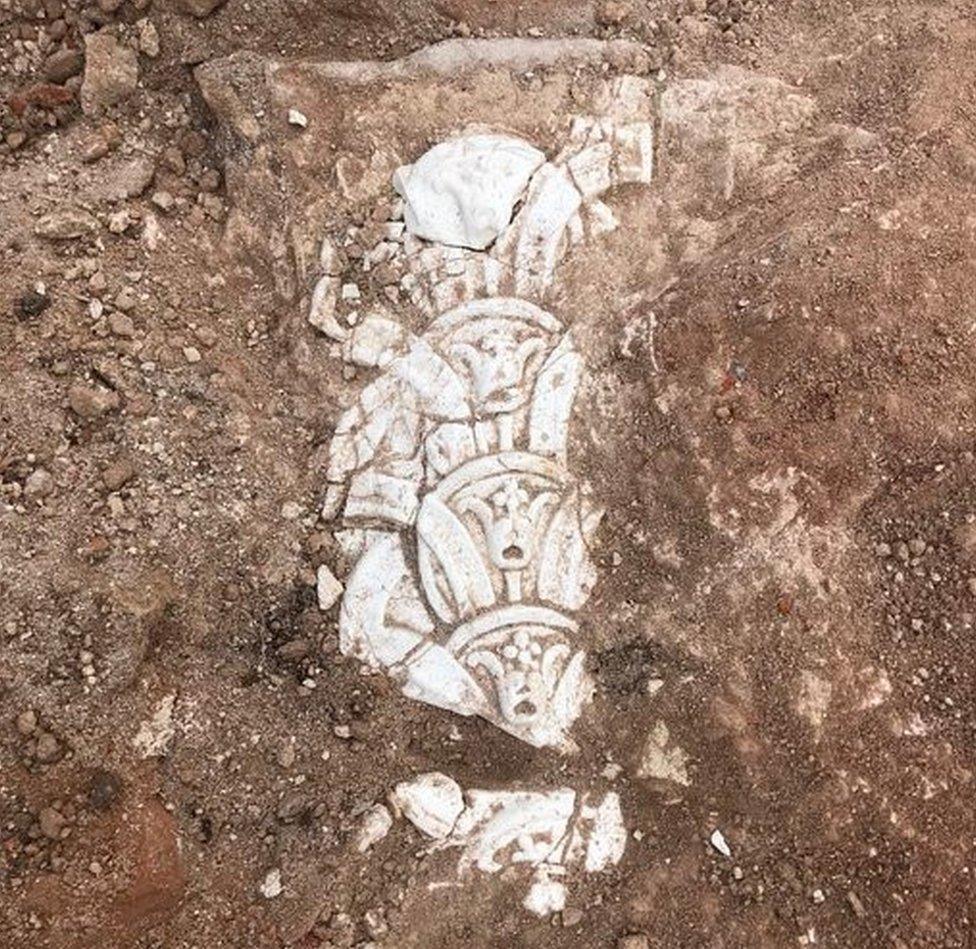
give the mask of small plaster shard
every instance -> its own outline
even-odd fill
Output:
[[[343,591],[343,586],[325,564],[318,566],[316,577],[316,590],[319,609],[326,612],[337,602]]]
[[[486,873],[494,873],[512,865],[532,868],[532,881],[523,902],[525,908],[541,917],[563,909],[566,903],[566,878],[569,871],[600,872],[617,863],[623,855],[627,837],[617,795],[611,792],[598,801],[566,787],[549,791],[509,791],[469,790],[466,795],[467,806],[458,819],[453,832],[440,846],[461,848],[458,873],[462,878],[476,869]]]
[[[392,826],[393,820],[389,810],[381,804],[373,804],[363,814],[354,841],[355,849],[360,853],[365,853],[387,836]]]
[[[158,757],[164,757],[175,733],[175,726],[173,722],[173,715],[176,698],[175,692],[163,697],[157,705],[152,717],[141,724],[137,734],[133,740],[133,745],[141,754],[143,758]]]
[[[710,842],[714,849],[723,856],[727,858],[731,858],[732,854],[731,850],[724,836],[720,830],[716,828],[710,836]]]

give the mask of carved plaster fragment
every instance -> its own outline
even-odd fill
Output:
[[[341,651],[393,676],[405,695],[461,715],[479,715],[529,744],[574,750],[569,730],[592,695],[576,617],[597,581],[589,546],[602,516],[567,463],[569,425],[584,366],[570,333],[555,316],[530,300],[543,299],[569,246],[616,227],[616,217],[598,197],[617,184],[651,180],[650,85],[637,79],[620,89],[626,104],[573,121],[568,142],[553,162],[531,144],[509,135],[473,131],[435,146],[393,177],[403,201],[405,228],[390,234],[391,257],[381,265],[405,267],[398,286],[432,321],[423,332],[411,333],[381,313],[370,313],[342,337],[345,360],[380,372],[338,421],[330,450],[323,517],[341,516],[356,563],[348,579],[339,621]],[[323,245],[322,270],[332,271],[333,251]]]
[[[405,694],[458,713],[482,715],[530,744],[572,748],[567,732],[592,692],[572,613],[582,607],[596,579],[587,548],[600,516],[566,466],[568,423],[582,365],[571,338],[551,314],[517,299],[495,298],[470,303],[442,315],[418,338],[382,321],[357,327],[348,345],[363,361],[386,369],[339,421],[330,454],[329,481],[346,487],[344,521],[379,528],[351,574],[340,614],[340,648],[397,678]]]
[[[623,856],[627,837],[617,794],[610,792],[601,799],[565,787],[547,791],[470,789],[465,793],[451,777],[432,772],[397,785],[391,799],[415,826],[434,841],[433,849],[457,848],[461,851],[458,864],[458,879],[465,880],[475,871],[492,874],[509,867],[523,867],[532,871],[531,882],[523,901],[525,908],[541,917],[564,909],[566,904],[566,881],[572,872],[596,873],[616,864]]]

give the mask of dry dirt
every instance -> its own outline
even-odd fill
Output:
[[[0,947],[542,946],[579,947],[976,946],[976,652],[976,20],[971,0],[926,3],[823,0],[526,0],[230,0],[202,19],[184,12],[195,0],[0,0]],[[337,653],[335,614],[315,605],[315,567],[338,560],[329,525],[321,522],[322,454],[340,410],[362,388],[335,357],[316,348],[301,305],[267,263],[240,257],[224,226],[263,228],[243,218],[246,156],[202,97],[193,67],[241,51],[282,59],[389,59],[453,36],[586,36],[637,40],[663,85],[736,67],[783,82],[816,104],[812,144],[762,187],[748,178],[722,199],[725,228],[698,244],[669,214],[633,218],[565,292],[581,312],[622,267],[631,297],[653,301],[654,335],[625,345],[626,309],[591,328],[585,346],[594,380],[576,439],[579,462],[608,508],[600,539],[601,582],[587,608],[597,700],[578,725],[579,757],[531,749],[487,724],[417,705]],[[578,882],[571,912],[540,921],[520,910],[514,881],[502,874],[459,889],[427,891],[447,855],[426,855],[417,832],[403,820],[367,855],[349,846],[362,812],[408,774],[442,769],[467,785],[606,783],[615,767],[632,839],[618,868]],[[80,47],[98,29],[137,49],[138,85],[98,114],[80,109]],[[658,720],[687,755],[689,786],[636,777],[641,748]],[[680,155],[680,142],[661,167],[706,169],[710,156]],[[280,869],[284,892],[270,900],[258,890],[270,869]],[[730,843],[728,860],[707,842],[717,827]],[[671,262],[641,282],[655,255]]]

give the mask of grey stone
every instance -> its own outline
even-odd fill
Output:
[[[113,34],[103,30],[86,37],[85,71],[81,91],[81,106],[85,115],[94,115],[125,99],[135,91],[138,83],[138,59],[136,51],[121,44]]]

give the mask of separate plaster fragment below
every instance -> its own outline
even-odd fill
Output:
[[[545,791],[471,789],[463,794],[459,784],[442,773],[429,773],[395,786],[392,801],[423,834],[434,839],[433,849],[461,848],[457,875],[463,879],[476,869],[491,874],[508,867],[522,866],[532,869],[532,881],[522,903],[526,909],[542,917],[566,907],[566,879],[573,868],[588,873],[600,872],[620,861],[626,845],[626,834],[618,796],[613,791],[597,801],[566,787]]]

